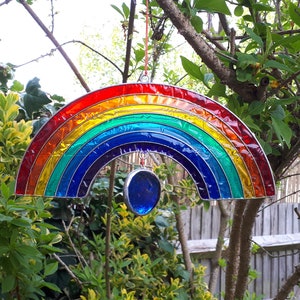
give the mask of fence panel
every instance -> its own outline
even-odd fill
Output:
[[[300,204],[296,203],[282,203],[278,202],[271,205],[268,203],[261,208],[257,217],[253,231],[253,237],[265,236],[265,239],[269,241],[266,245],[263,250],[252,256],[251,267],[257,271],[259,277],[249,284],[249,291],[254,292],[258,295],[264,295],[265,299],[269,299],[275,296],[281,286],[287,278],[294,270],[295,265],[300,264],[300,258],[299,254],[300,246],[300,238],[299,231],[300,221],[294,211],[295,207],[300,210]],[[185,226],[186,234],[192,242],[193,246],[196,251],[192,251],[195,259],[207,266],[207,280],[208,280],[211,267],[209,258],[202,259],[213,254],[207,254],[209,247],[204,248],[204,244],[208,245],[209,239],[218,239],[220,212],[217,205],[213,205],[206,211],[203,206],[198,206],[191,208],[184,212],[184,216],[186,221]],[[220,277],[218,282],[217,293],[224,291],[225,275],[223,270],[220,270]],[[280,238],[290,241],[290,245],[284,244],[282,247]],[[300,298],[300,289],[296,287],[294,290],[296,296]],[[259,241],[263,241],[264,237],[260,237]]]

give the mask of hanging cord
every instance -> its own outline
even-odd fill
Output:
[[[149,0],[146,0],[146,7],[145,24],[146,28],[145,33],[145,58],[144,63],[145,61],[144,68],[144,73],[141,77],[141,81],[143,82],[147,82],[149,81],[148,72],[148,65],[149,59],[148,52],[149,34]]]
[[[141,168],[145,168],[147,157],[148,159],[149,153],[147,152],[141,152],[143,151],[139,152],[139,154],[140,164]]]

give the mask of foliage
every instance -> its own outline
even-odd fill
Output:
[[[45,296],[43,289],[47,288],[55,290],[60,290],[56,286],[46,281],[46,277],[57,271],[58,263],[46,258],[50,254],[60,250],[52,245],[60,241],[61,237],[59,234],[54,232],[50,233],[49,229],[55,229],[43,221],[51,216],[47,210],[50,205],[41,198],[35,199],[15,198],[13,192],[14,182],[11,182],[7,185],[3,182],[1,186],[0,203],[0,276],[1,299],[40,299],[41,296]]]
[[[190,290],[189,285],[189,274],[184,267],[182,257],[175,254],[178,243],[177,232],[175,228],[174,205],[168,198],[168,188],[162,187],[165,192],[158,209],[145,217],[137,217],[127,210],[122,198],[123,186],[127,173],[120,170],[116,176],[114,189],[115,201],[113,205],[111,230],[112,234],[110,245],[110,276],[109,280],[113,286],[112,295],[114,299],[128,299],[142,297],[146,299],[165,299],[166,295],[175,299],[188,299]],[[89,200],[73,202],[57,199],[52,210],[53,218],[57,220],[64,219],[65,225],[64,253],[75,253],[78,261],[69,265],[70,270],[76,275],[78,286],[82,288],[81,300],[96,297],[106,298],[105,259],[105,252],[106,244],[105,239],[107,222],[106,205],[109,186],[108,174],[102,173],[93,186]],[[195,299],[212,299],[212,295],[208,292],[204,278],[205,267],[198,265],[194,267]],[[175,191],[181,193],[186,200],[188,195],[194,195],[195,190],[187,180],[181,180]],[[166,179],[166,172],[176,172],[176,164],[172,163],[168,169],[162,163],[155,171],[161,179]],[[64,286],[64,291],[68,288]]]
[[[122,201],[122,183],[124,179],[124,172],[119,172],[116,177],[115,194],[116,200],[113,205],[111,226],[112,234],[110,244],[110,255],[109,259],[110,269],[109,279],[112,287],[112,299],[189,299],[189,274],[185,269],[182,257],[176,254],[176,248],[177,232],[175,226],[174,214],[167,208],[166,203],[161,203],[160,208],[143,217],[136,216],[130,212]],[[93,188],[91,200],[83,206],[81,205],[79,211],[73,213],[66,234],[73,242],[69,246],[71,251],[77,253],[79,263],[69,267],[82,284],[82,294],[81,299],[93,299],[93,293],[97,299],[106,297],[105,272],[105,238],[107,222],[106,207],[108,183],[104,176],[98,179]],[[204,278],[206,269],[201,265],[196,265],[194,269],[194,278],[196,289],[194,293],[194,299],[214,299],[212,294],[208,292]]]
[[[1,157],[0,166],[1,170],[0,189],[0,289],[1,299],[40,299],[40,297],[45,295],[43,288],[58,290],[56,286],[50,283],[46,282],[46,277],[55,272],[58,267],[58,263],[47,258],[49,254],[60,250],[52,245],[60,241],[61,236],[54,231],[50,234],[50,229],[58,231],[53,227],[43,221],[51,216],[48,211],[50,202],[40,198],[30,198],[22,197],[16,198],[14,195],[14,181],[19,163],[30,140],[30,135],[32,130],[30,122],[21,121],[16,123],[15,119],[19,112],[19,108],[16,104],[19,95],[9,92],[7,96],[0,92],[0,125],[1,129],[0,134],[0,147]]]
[[[23,120],[19,122],[14,121],[18,115],[19,109],[17,103],[19,96],[15,93],[10,93],[6,96],[0,92],[0,158],[1,156],[0,163],[1,182],[7,183],[12,181],[16,176],[16,172],[23,155],[30,141],[30,136],[32,129],[29,123]]]
[[[236,17],[231,17],[236,23],[236,35],[242,36],[240,41],[232,40],[231,43],[235,43],[234,53],[230,49],[226,51],[225,45],[227,42],[225,38],[217,45],[217,52],[224,65],[234,69],[238,80],[254,87],[257,86],[257,94],[251,103],[243,101],[239,95],[231,93],[219,80],[217,76],[207,84],[204,78],[213,73],[208,69],[205,74],[198,65],[186,57],[181,56],[183,67],[191,77],[204,83],[209,89],[208,96],[226,100],[229,109],[235,113],[255,132],[267,154],[278,156],[287,149],[291,147],[292,139],[295,134],[294,128],[298,127],[299,112],[297,90],[297,73],[299,76],[299,56],[296,51],[299,47],[299,36],[295,26],[299,24],[299,18],[293,0],[278,9],[281,11],[280,22],[273,21],[279,17],[267,0],[259,4],[254,1],[243,2],[239,1],[236,6],[230,5]],[[209,1],[203,8],[201,1],[183,1],[179,8],[191,18],[191,22],[197,32],[199,28],[193,22],[194,17],[201,18],[203,24],[205,16],[201,11],[217,12],[230,15],[226,1]],[[214,37],[218,34],[221,38],[227,33],[226,28],[216,34],[212,28],[211,33]],[[290,37],[284,36],[291,33]]]

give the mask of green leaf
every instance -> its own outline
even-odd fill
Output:
[[[231,15],[231,13],[227,5],[225,0],[211,0],[207,1],[203,0],[196,0],[194,6],[196,9],[203,10],[210,12],[215,12],[222,13],[226,15]]]
[[[27,218],[19,218],[12,220],[11,223],[12,224],[19,227],[25,227],[27,228],[31,226],[32,220]]]
[[[260,101],[255,101],[251,102],[248,109],[248,113],[251,115],[258,115],[262,113],[265,107],[265,103]]]
[[[261,139],[259,139],[259,142],[263,149],[266,155],[268,155],[272,153],[272,148],[270,144]]]
[[[274,60],[269,60],[263,65],[268,68],[272,68],[282,70],[284,70],[290,73],[294,73],[292,72],[294,71],[285,64],[283,64]]]
[[[274,103],[278,103],[277,104],[282,106],[285,105],[289,105],[294,103],[298,101],[299,99],[299,98],[297,95],[296,97],[292,97],[283,99],[274,99]]]
[[[243,119],[243,120],[249,128],[258,132],[261,132],[261,128],[260,127],[257,123],[257,122],[254,121],[250,115],[249,115],[244,118]]]
[[[283,120],[285,117],[286,116],[285,111],[281,105],[275,105],[273,111],[271,112],[271,116],[277,119]]]
[[[141,62],[145,55],[145,50],[143,49],[134,49],[135,59],[136,63]]]
[[[295,34],[291,36],[286,36],[282,37],[281,35],[272,34],[274,43],[273,42],[272,49],[276,49],[276,47],[280,47],[283,46],[288,48],[293,51],[297,51],[298,52],[299,47],[300,49],[300,34]]]
[[[42,284],[43,286],[48,288],[52,290],[60,293],[61,291],[59,287],[55,284],[48,282],[43,282]]]
[[[62,249],[61,249],[57,247],[46,245],[41,245],[40,247],[39,245],[39,249],[41,249],[41,253],[42,251],[45,255],[45,253],[49,254],[47,253],[63,252]]]
[[[39,256],[40,254],[40,253],[35,247],[27,245],[21,244],[23,245],[21,245],[16,249],[20,254],[32,256]]]
[[[1,184],[1,192],[2,196],[6,199],[4,200],[8,200],[10,198],[11,194],[11,192],[8,185],[6,185],[3,181]]]
[[[243,6],[238,5],[238,6],[235,7],[234,11],[234,15],[238,17],[242,16],[244,11]]]
[[[9,247],[7,246],[0,246],[0,256],[2,256],[2,255],[7,253],[8,251],[9,253]]]
[[[265,53],[269,53],[272,47],[272,36],[271,31],[269,27],[266,27],[265,30],[266,35],[265,44]]]
[[[156,225],[160,227],[165,227],[165,228],[170,226],[170,225],[168,221],[166,218],[160,215],[156,217],[155,220]]]
[[[114,9],[125,19],[125,15],[124,14],[121,10],[122,9],[119,9],[116,5],[112,4],[111,7]]]
[[[227,264],[226,259],[222,258],[221,257],[218,261],[218,263],[221,268],[225,268]]]
[[[252,65],[258,62],[258,60],[256,56],[254,55],[245,53],[237,52],[236,55],[238,60],[237,63],[237,67],[238,67],[244,70],[245,69],[250,65]]]
[[[202,200],[202,202],[201,202],[203,205],[205,211],[208,211],[210,208],[210,203],[211,205],[210,201]]]
[[[300,26],[300,8],[295,4],[291,2],[289,6],[289,10],[290,16],[293,22],[299,26]]]
[[[195,29],[197,33],[198,33],[202,32],[203,28],[203,22],[201,18],[199,16],[195,15],[193,17],[192,15],[191,22],[191,23]]]
[[[279,140],[283,147],[284,142],[290,149],[290,142],[293,134],[291,129],[288,125],[288,124],[281,120],[273,117],[271,117],[272,121],[272,125],[277,136]]]
[[[16,80],[14,80],[12,86],[10,88],[11,91],[19,92],[23,91],[24,87],[24,85],[18,81]]]
[[[58,267],[58,262],[52,262],[54,263],[50,263],[46,265],[44,271],[44,275],[45,277],[53,274],[57,271]]]
[[[2,279],[2,283],[1,285],[2,289],[2,293],[4,294],[9,292],[13,290],[15,286],[16,280],[15,276],[11,275],[7,275]]]
[[[129,259],[128,259],[126,260],[125,260],[121,262],[119,267],[121,268],[119,269],[122,269],[126,267],[132,263],[133,262]]]
[[[253,32],[254,31],[249,28],[247,27],[246,26],[245,30],[248,35],[256,42],[261,49],[265,48],[264,47],[264,43],[261,37]]]
[[[160,248],[161,248],[165,251],[171,253],[175,252],[174,251],[174,246],[169,242],[165,240],[159,240],[159,244]]]
[[[202,81],[204,80],[204,77],[200,69],[200,67],[196,64],[190,61],[190,60],[183,56],[180,56],[182,64],[183,67],[186,72],[191,76]]]
[[[173,186],[170,184],[165,184],[164,188],[165,188],[166,191],[170,193],[173,192]]]
[[[275,11],[274,7],[273,9],[270,5],[268,5],[261,3],[253,3],[252,6],[256,11]]]
[[[177,277],[179,276],[184,279],[184,280],[189,281],[190,275],[191,274],[180,265],[179,264],[176,268],[174,276],[175,275]]]
[[[0,215],[0,222],[10,222],[14,219],[12,217],[1,214]]]
[[[252,79],[252,73],[249,72],[249,71],[241,69],[237,69],[236,71],[237,77],[238,80],[242,82],[251,81]]]
[[[259,278],[258,277],[258,272],[257,271],[253,269],[249,269],[248,274],[249,278],[252,280]]]
[[[219,83],[215,83],[211,88],[207,95],[208,97],[217,96],[225,97],[226,95],[226,86],[223,84]]]
[[[127,20],[130,14],[130,10],[128,6],[127,6],[125,2],[122,3],[122,9],[125,17]]]

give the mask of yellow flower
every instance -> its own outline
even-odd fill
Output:
[[[271,80],[270,83],[270,87],[275,89],[279,87],[280,83],[279,81],[275,80]]]

